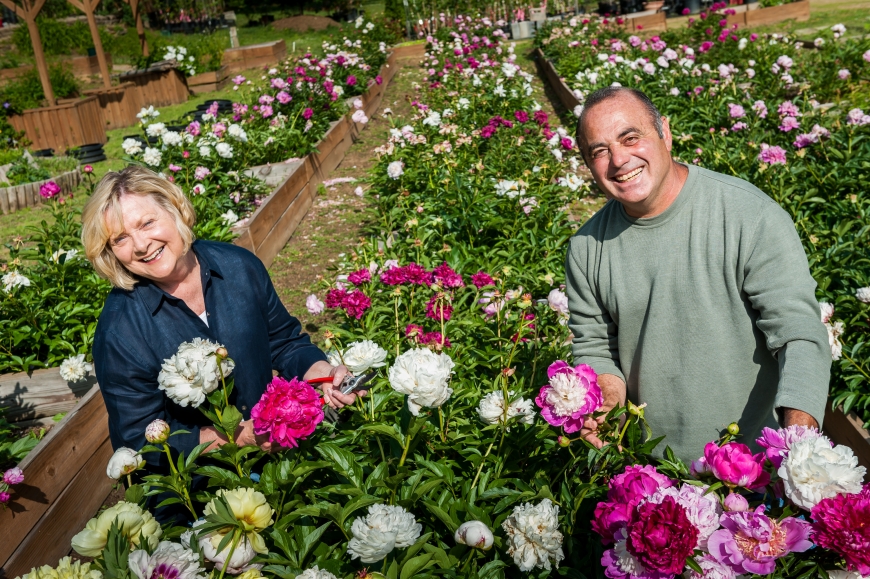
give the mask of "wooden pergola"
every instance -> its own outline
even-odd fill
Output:
[[[0,0],[2,4],[11,10],[26,23],[32,43],[38,72],[45,96],[50,106],[55,106],[56,102],[50,80],[46,61],[38,28],[35,21],[46,0],[19,0],[20,4],[12,0]]]

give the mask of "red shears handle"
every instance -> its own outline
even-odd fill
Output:
[[[333,382],[334,378],[335,377],[328,376],[327,377],[323,377],[315,378],[307,380],[308,383],[313,384],[329,383]]]

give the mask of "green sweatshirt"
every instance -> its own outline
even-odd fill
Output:
[[[761,191],[745,181],[690,165],[688,178],[676,200],[664,213],[651,218],[631,218],[619,202],[611,200],[572,236],[566,260],[566,277],[575,364],[587,363],[599,374],[612,374],[624,378],[630,401],[647,404],[646,416],[655,436],[667,435],[656,451],[659,457],[667,444],[684,462],[699,458],[706,443],[718,437],[731,421],[739,422],[742,442],[757,450],[754,441],[764,426],[777,428],[778,408],[796,408],[812,415],[821,425],[828,391],[831,353],[804,250],[788,214]]]

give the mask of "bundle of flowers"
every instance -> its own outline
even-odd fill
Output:
[[[746,179],[767,193],[792,216],[809,257],[810,269],[819,286],[818,299],[837,309],[823,319],[828,325],[835,366],[832,403],[855,409],[870,423],[870,361],[865,320],[870,312],[870,278],[862,265],[863,223],[870,201],[862,184],[864,163],[870,162],[870,146],[866,139],[870,118],[867,99],[850,97],[870,75],[870,41],[867,37],[845,38],[846,28],[841,23],[819,33],[810,49],[794,36],[773,33],[761,35],[729,25],[725,13],[703,12],[684,29],[641,38],[605,19],[576,18],[547,26],[535,40],[581,102],[594,90],[615,84],[642,89],[669,119],[674,135],[674,154],[684,161]],[[715,4],[713,10],[724,9],[724,4]]]

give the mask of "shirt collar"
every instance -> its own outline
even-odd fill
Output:
[[[138,278],[138,282],[135,289],[141,296],[146,306],[152,315],[158,310],[165,299],[176,303],[179,299],[169,294],[157,286],[153,281],[142,278]],[[208,258],[198,240],[191,245],[191,249],[196,256],[199,263],[202,283],[203,288],[205,288],[210,277],[214,275],[221,279],[225,278],[224,277],[218,265]]]

